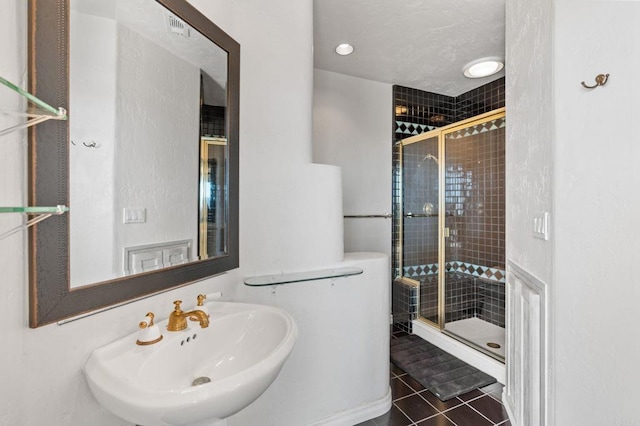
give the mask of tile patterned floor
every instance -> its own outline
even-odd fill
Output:
[[[496,425],[505,426],[512,426],[500,399],[503,386],[498,383],[479,389],[474,390],[446,402],[441,401],[406,373],[392,364],[391,366],[390,383],[392,393],[393,405],[390,411],[381,416],[359,424],[358,426],[492,426]],[[392,333],[392,338],[399,337],[401,332]]]

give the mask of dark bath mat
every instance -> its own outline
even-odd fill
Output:
[[[470,391],[496,382],[495,378],[469,365],[419,337],[415,335],[408,335],[395,339],[391,339],[391,361],[399,368],[406,372],[442,401],[446,401]]]

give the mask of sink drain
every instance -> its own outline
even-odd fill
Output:
[[[211,382],[211,379],[203,376],[204,377],[199,377],[193,380],[192,385],[193,386],[197,386],[205,384]]]
[[[495,349],[499,349],[501,346],[498,344],[493,342],[489,342],[488,344],[487,342],[487,346],[488,346]]]

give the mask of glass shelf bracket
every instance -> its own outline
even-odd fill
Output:
[[[27,121],[4,129],[0,129],[0,136],[52,119],[59,120],[67,120],[67,113],[65,109],[61,107],[57,108],[53,107],[0,76],[0,83],[19,95],[27,99],[28,105],[26,112],[10,111],[0,108],[0,113],[11,116],[26,117]]]
[[[0,240],[5,238],[48,218],[53,215],[60,215],[70,210],[69,208],[63,205],[59,205],[55,207],[0,207],[0,213],[21,213],[31,215],[37,215],[25,223],[14,228],[0,235]]]

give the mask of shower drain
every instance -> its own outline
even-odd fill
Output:
[[[494,349],[498,349],[501,348],[501,345],[498,344],[493,342],[489,342],[488,344],[487,342],[487,347],[488,346]]]
[[[199,377],[193,380],[192,385],[193,386],[197,386],[205,384],[211,382],[211,379],[205,376],[201,377]]]

